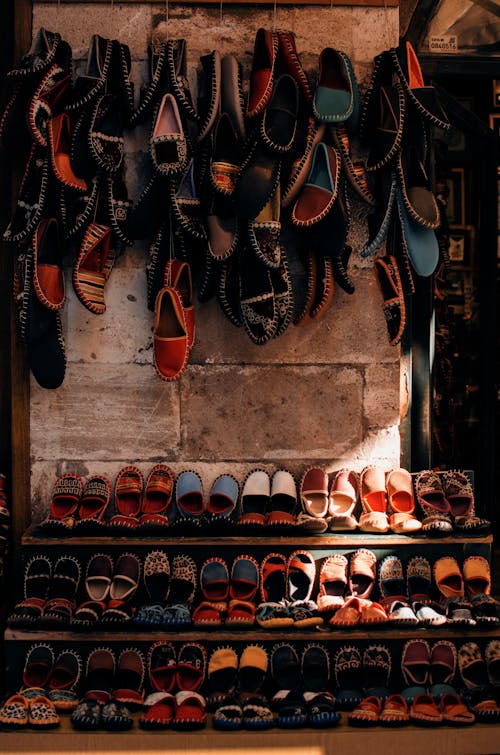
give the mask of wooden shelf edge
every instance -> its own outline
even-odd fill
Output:
[[[392,534],[371,535],[367,533],[311,535],[304,533],[278,536],[255,533],[244,535],[211,536],[203,535],[193,536],[171,535],[167,537],[155,535],[149,536],[128,534],[123,536],[106,535],[102,536],[83,536],[45,537],[36,534],[31,526],[22,537],[22,545],[26,547],[51,547],[64,545],[79,546],[120,547],[147,546],[158,545],[166,547],[179,545],[193,547],[222,546],[248,546],[249,542],[258,547],[273,546],[303,547],[334,546],[342,547],[389,546],[445,545],[492,544],[494,538],[491,534],[480,537],[457,537],[437,538],[404,536]]]
[[[253,629],[244,631],[221,628],[217,630],[198,630],[145,632],[129,627],[120,632],[111,632],[99,631],[84,633],[65,631],[30,631],[7,628],[4,634],[4,642],[44,642],[85,643],[108,642],[112,643],[135,642],[177,641],[182,642],[264,642],[301,641],[342,642],[358,640],[376,640],[442,639],[472,640],[476,638],[500,638],[500,627],[494,628],[481,627],[472,629],[445,627],[428,628],[418,626],[413,629],[403,628],[398,629],[376,625],[369,629],[360,629],[352,627],[344,630],[335,630],[327,628],[320,628],[307,631],[287,628],[276,630]]]

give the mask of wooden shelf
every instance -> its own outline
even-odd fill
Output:
[[[372,640],[376,638],[390,640],[403,640],[415,638],[440,639],[470,639],[486,637],[500,637],[500,627],[492,628],[486,626],[467,629],[462,626],[448,626],[429,628],[418,625],[414,628],[404,627],[395,628],[388,625],[373,625],[356,628],[335,629],[328,627],[313,628],[309,630],[302,630],[284,627],[279,630],[253,628],[248,630],[228,629],[223,627],[201,630],[197,628],[181,631],[177,630],[145,631],[135,627],[125,626],[122,631],[111,631],[77,632],[54,630],[38,630],[30,631],[7,628],[4,635],[5,641],[30,642],[46,641],[71,643],[130,642],[131,638],[136,642],[155,642],[159,640],[173,640],[183,642],[228,642],[337,641]]]
[[[59,728],[45,732],[29,729],[21,731],[4,731],[0,734],[3,755],[45,755],[56,753],[62,755],[69,753],[103,755],[140,752],[144,755],[154,755],[167,752],[171,755],[211,755],[215,752],[223,752],[227,755],[278,755],[285,752],[290,755],[355,755],[367,751],[372,755],[391,755],[404,751],[405,755],[420,755],[431,747],[433,755],[493,755],[499,751],[499,725],[476,724],[467,728],[440,727],[432,730],[432,742],[431,746],[429,729],[410,726],[402,730],[381,727],[361,729],[348,726],[345,712],[340,725],[334,728],[322,730],[307,728],[297,730],[273,729],[262,732],[245,730],[233,732],[216,731],[210,727],[194,732],[181,732],[173,730],[145,731],[139,728],[136,722],[129,732],[78,732],[73,730],[67,715],[63,716]],[[135,720],[140,714],[134,714]]]
[[[480,537],[454,537],[440,538],[403,536],[394,534],[345,533],[330,533],[322,535],[309,535],[303,532],[280,536],[255,533],[244,535],[221,535],[213,536],[201,533],[197,535],[174,535],[170,533],[166,536],[156,535],[147,536],[139,534],[94,536],[74,535],[55,537],[40,536],[31,526],[22,537],[22,545],[26,547],[59,547],[64,546],[130,548],[136,546],[148,546],[157,545],[165,547],[192,547],[231,546],[259,548],[268,546],[279,547],[338,547],[343,548],[372,546],[370,547],[415,546],[482,544],[491,545],[493,540],[492,534]]]

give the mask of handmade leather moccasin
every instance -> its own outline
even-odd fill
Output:
[[[277,32],[267,30],[263,28],[259,28],[256,34],[252,66],[250,78],[247,115],[250,119],[262,112],[267,105],[271,97],[274,83],[274,73],[279,41]]]
[[[326,216],[331,209],[338,195],[341,160],[339,152],[332,147],[328,146],[323,142],[319,142],[315,148],[312,159],[311,165],[307,179],[295,203],[292,214],[292,222],[299,227],[306,227],[318,223]]]
[[[264,112],[261,123],[260,136],[266,147],[271,151],[280,154],[286,154],[292,148],[295,136],[299,103],[298,88],[294,79],[286,73],[276,80],[271,98]]]
[[[187,331],[188,348],[191,349],[194,343],[195,337],[195,319],[193,299],[193,290],[191,270],[189,263],[173,258],[168,261],[165,268],[164,287],[172,287],[178,291],[182,300]]]
[[[70,123],[69,116],[64,113],[50,119],[48,129],[52,169],[57,180],[70,188],[80,191],[84,191],[88,188],[85,180],[76,176],[71,165],[70,158],[70,148],[71,142]]]
[[[157,315],[153,333],[154,361],[156,369],[162,380],[169,381],[177,381],[182,375],[187,363],[189,353],[188,340],[188,332],[182,299],[177,289],[170,287],[163,287],[157,295],[155,310]]]
[[[406,323],[406,307],[403,288],[396,258],[390,254],[385,256],[376,258],[374,262],[374,269],[375,275],[383,300],[382,306],[386,324],[390,345],[395,345],[399,344],[403,335]]]
[[[314,150],[318,143],[324,140],[326,125],[318,123],[315,118],[310,117],[308,121],[307,133],[304,145],[302,149],[302,154],[294,161],[282,198],[282,206],[287,207],[295,199],[306,180],[309,172]]]
[[[358,498],[358,476],[355,472],[345,469],[336,473],[330,489],[329,506],[328,512],[331,518],[329,524],[329,530],[336,531],[353,530],[357,528],[358,523],[353,514]]]
[[[333,613],[336,609],[344,604],[344,596],[347,588],[348,562],[347,558],[341,554],[334,554],[327,557],[320,568],[319,577],[319,590],[317,598],[318,611],[321,613]]]
[[[421,522],[414,516],[415,503],[414,499],[412,479],[410,474],[406,469],[399,468],[389,471],[386,475],[386,488],[388,496],[388,506],[390,514],[389,521],[390,527],[392,531],[398,534],[406,534],[421,530]]]
[[[280,233],[281,233],[280,210],[280,190],[278,185],[276,190],[270,198],[268,202],[256,218],[248,223],[248,239],[252,249],[260,260],[269,268],[275,268],[279,267],[281,260]]]
[[[346,122],[354,113],[357,86],[350,62],[346,54],[327,46],[321,53],[319,59],[319,69],[317,87],[313,97],[313,109],[315,117],[321,122]]]
[[[439,246],[435,232],[430,227],[421,225],[409,213],[406,206],[402,189],[399,185],[396,189],[396,199],[401,228],[402,239],[413,269],[418,276],[429,277],[435,271],[439,261]]]
[[[278,33],[279,46],[278,53],[278,61],[280,69],[292,76],[295,80],[298,86],[301,97],[305,107],[309,109],[312,101],[312,97],[308,79],[299,58],[296,47],[295,34],[289,31],[279,30]]]
[[[389,524],[387,516],[387,500],[385,484],[385,475],[382,469],[375,466],[369,466],[362,469],[360,480],[360,494],[363,511],[359,521],[359,525],[361,530],[369,532],[386,532],[389,528]]]
[[[158,109],[150,142],[150,152],[154,167],[162,176],[173,176],[179,174],[187,164],[188,153],[186,140],[176,100],[172,94],[167,93],[163,96]]]

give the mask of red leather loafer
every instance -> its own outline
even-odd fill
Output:
[[[154,363],[159,376],[166,381],[175,381],[180,378],[186,366],[189,352],[186,320],[181,297],[178,291],[171,287],[163,287],[158,294],[155,307],[156,317],[153,335],[154,357]]]

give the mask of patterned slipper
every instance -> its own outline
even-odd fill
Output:
[[[271,728],[274,724],[274,718],[267,699],[264,695],[253,693],[241,693],[239,699],[242,709],[242,721],[244,728],[251,730],[262,730]]]
[[[150,600],[153,603],[163,604],[168,600],[171,572],[169,559],[166,552],[158,550],[149,552],[144,560],[143,576],[144,584]]]
[[[215,729],[233,731],[241,728],[243,723],[243,711],[242,706],[236,696],[228,696],[224,703],[215,710],[212,721]]]
[[[100,723],[105,730],[112,731],[123,731],[131,729],[133,725],[133,719],[130,714],[128,707],[114,700],[112,700],[102,706]]]
[[[54,663],[48,686],[48,698],[54,705],[57,710],[72,710],[76,707],[78,700],[75,690],[79,683],[82,669],[82,661],[80,655],[71,650],[67,649],[60,652]]]
[[[109,526],[118,530],[128,530],[137,527],[139,514],[141,509],[144,481],[143,475],[137,467],[133,466],[126,466],[120,470],[115,481],[115,488],[114,492],[116,513],[109,522]]]
[[[101,724],[101,716],[102,706],[98,701],[91,699],[85,699],[79,703],[73,712],[70,719],[72,724],[75,729],[88,731],[98,729]]]
[[[139,526],[143,529],[154,530],[158,529],[161,531],[169,525],[167,514],[172,498],[175,481],[175,476],[172,470],[167,466],[163,464],[157,464],[150,471],[146,481],[143,499],[141,505],[141,514],[139,520]]]
[[[5,728],[10,729],[18,729],[26,727],[28,723],[28,700],[20,694],[15,694],[8,698],[0,709],[0,725]]]
[[[41,729],[49,729],[56,728],[60,723],[60,719],[52,702],[46,696],[40,695],[29,700],[28,715],[28,725],[34,728]]]
[[[336,683],[335,694],[337,705],[340,710],[352,710],[361,702],[362,696],[361,692],[362,680],[362,659],[358,648],[353,646],[342,646],[337,652],[334,659],[334,670]]]
[[[201,686],[205,679],[207,660],[206,651],[204,647],[198,643],[186,643],[180,647],[177,658],[176,683],[179,690],[192,691],[197,691]]]
[[[111,483],[106,477],[99,475],[95,475],[90,477],[85,483],[78,507],[77,512],[77,519],[74,526],[75,532],[100,532],[105,526],[104,518],[111,500]]]
[[[171,642],[158,641],[150,646],[147,657],[147,666],[149,681],[152,690],[158,692],[172,692],[176,683],[176,671],[177,657],[175,648]]]
[[[384,706],[379,718],[379,722],[382,726],[393,727],[397,727],[404,726],[409,724],[409,711],[407,702],[403,696],[398,694],[391,694],[384,702]]]
[[[82,478],[80,476],[68,473],[58,477],[54,486],[49,509],[49,513],[46,520],[39,525],[39,529],[45,532],[51,532],[63,534],[73,528],[75,521],[75,515],[77,507],[82,495],[84,486]]]

